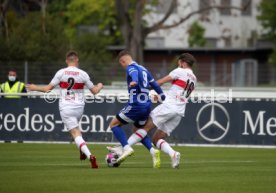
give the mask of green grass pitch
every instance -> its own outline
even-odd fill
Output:
[[[96,155],[101,168],[94,170],[90,169],[88,161],[81,162],[78,158],[79,153],[74,144],[18,144],[2,143],[0,146],[0,193],[162,193],[178,193],[182,192],[187,193],[276,193],[276,149],[217,148],[191,147],[174,147],[182,153],[180,169],[172,169],[170,166],[170,159],[163,153],[161,157],[162,161],[160,169],[153,169],[152,164],[151,157],[147,151],[143,146],[135,146],[135,155],[129,158],[118,168],[108,168],[104,162],[104,158],[107,152],[104,145],[98,145],[88,144]]]

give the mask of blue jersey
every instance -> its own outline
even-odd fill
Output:
[[[133,123],[138,128],[144,126],[147,120],[151,110],[151,102],[149,96],[149,86],[151,86],[158,94],[163,95],[163,92],[159,85],[156,83],[152,76],[147,69],[142,66],[138,65],[138,64],[134,62],[128,66],[126,70],[127,78],[128,90],[130,99],[128,105],[123,108],[116,116],[119,121],[124,124]],[[135,82],[138,84],[134,87],[129,87],[130,82]]]
[[[149,86],[152,82],[156,82],[152,76],[147,69],[142,66],[138,64],[134,62],[128,66],[126,70],[127,76],[127,80],[129,96],[129,103],[130,105],[143,106],[150,106],[151,102],[149,98]],[[133,82],[131,81],[137,82],[137,85],[134,87],[129,87],[130,82]]]

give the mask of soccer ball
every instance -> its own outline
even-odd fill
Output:
[[[120,157],[115,153],[108,153],[106,156],[105,160],[109,168],[110,167],[119,167],[120,164],[115,162],[117,161],[116,160]]]

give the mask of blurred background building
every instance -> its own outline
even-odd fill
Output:
[[[172,24],[179,19],[178,18],[189,14],[192,12],[209,7],[210,5],[219,6],[246,7],[242,10],[238,9],[217,9],[204,11],[191,17],[189,20],[171,29],[163,30],[150,34],[146,41],[146,46],[150,48],[158,48],[163,47],[168,48],[183,47],[187,48],[190,47],[189,41],[189,37],[193,35],[193,29],[196,24],[204,29],[204,33],[205,45],[193,45],[193,47],[218,48],[247,48],[256,46],[259,34],[262,34],[262,28],[261,23],[257,20],[257,16],[260,15],[259,7],[261,0],[189,0],[189,2],[185,1],[179,1],[172,14],[167,21],[168,24]],[[156,8],[156,12],[147,15],[146,20],[150,23],[156,23],[165,15],[170,5],[170,1],[160,0],[160,4]]]

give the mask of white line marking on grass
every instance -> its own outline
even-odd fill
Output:
[[[246,145],[234,144],[236,145],[230,144],[185,144],[179,143],[181,144],[170,143],[171,146],[178,146],[183,147],[181,146],[188,147],[214,147],[233,148],[253,148],[270,149],[276,149],[276,145]],[[16,141],[12,140],[14,141],[8,141],[10,143],[19,143],[36,144],[72,144],[75,142],[69,141]],[[88,142],[88,144],[107,145],[121,145],[117,142]],[[0,143],[7,143],[7,141],[1,141],[0,139]],[[143,144],[135,144],[139,146]]]
[[[237,145],[230,144],[232,145],[228,144],[178,144],[175,146],[179,146],[194,147],[221,147],[225,148],[223,147],[230,148],[261,148],[276,149],[276,146],[274,145],[243,145],[235,144]]]
[[[87,162],[82,162],[84,163],[77,163],[79,164],[73,163],[69,164],[63,163],[41,163],[37,164],[29,163],[2,163],[1,162],[0,167],[49,167],[76,167],[85,166],[89,167],[91,165]],[[223,160],[201,160],[199,161],[186,161],[180,162],[184,165],[195,164],[216,164],[223,163],[221,164],[241,163],[254,163],[257,161],[247,160],[237,160],[233,161]],[[146,168],[151,168],[151,164],[143,162],[131,161],[127,161],[122,163],[123,166],[139,166],[143,165]],[[101,168],[108,168],[107,164],[104,162],[99,162],[99,163],[101,166]],[[171,164],[171,162],[167,161],[163,162],[161,162],[162,167],[166,166]]]
[[[241,160],[236,160],[232,161],[226,160],[202,160],[198,161],[184,161],[183,163],[191,164],[206,163],[254,163],[257,161],[247,160],[243,160],[245,161]]]

